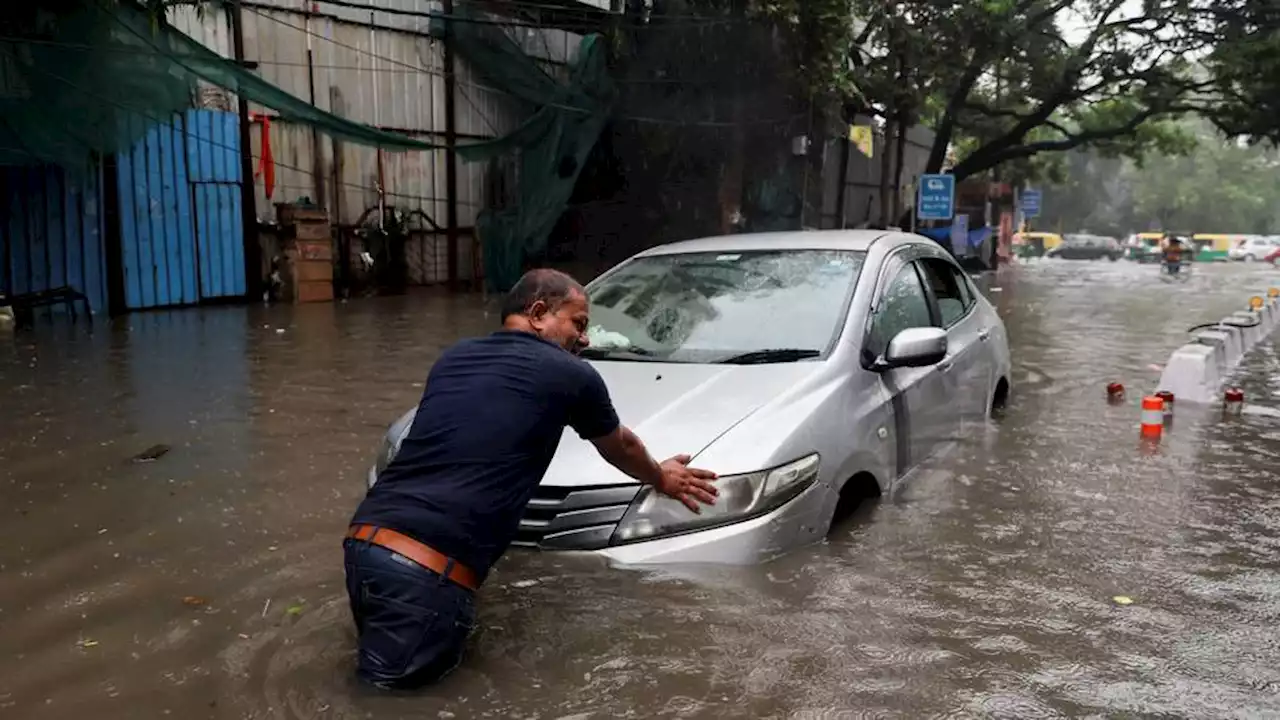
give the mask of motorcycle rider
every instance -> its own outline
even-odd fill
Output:
[[[1162,258],[1166,272],[1171,275],[1177,275],[1181,269],[1183,249],[1182,243],[1178,237],[1171,234],[1166,234],[1164,246],[1162,252]]]

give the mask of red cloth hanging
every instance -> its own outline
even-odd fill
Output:
[[[274,161],[271,148],[270,137],[270,117],[265,114],[254,114],[253,119],[261,122],[261,152],[258,169],[255,173],[255,179],[262,176],[264,185],[265,196],[269,201],[273,196],[275,176],[274,169]]]

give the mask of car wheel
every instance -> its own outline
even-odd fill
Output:
[[[1250,253],[1243,258],[1245,262],[1250,263],[1255,262],[1257,259],[1254,254]]]
[[[995,419],[999,419],[1003,417],[1008,405],[1009,389],[1009,383],[1002,377],[998,382],[992,396],[991,401],[988,407],[988,417]]]

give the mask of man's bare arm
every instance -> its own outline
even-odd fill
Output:
[[[627,427],[620,425],[614,432],[591,441],[602,457],[623,472],[643,483],[654,486],[658,491],[681,501],[694,512],[700,512],[700,503],[713,504],[718,491],[712,483],[716,476],[713,472],[688,467],[689,455],[679,455],[660,464],[654,459],[638,436]]]
[[[602,457],[611,464],[628,475],[646,484],[657,486],[661,483],[662,469],[659,463],[654,459],[638,436],[627,427],[620,424],[614,432],[592,441]]]

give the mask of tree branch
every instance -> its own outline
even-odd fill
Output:
[[[986,117],[997,118],[1007,118],[1017,120],[1023,119],[1027,116],[1014,110],[994,108],[968,99],[963,105],[963,109],[981,114]],[[1071,131],[1052,119],[1047,119],[1041,125],[1055,129],[1065,135],[1070,135]]]
[[[999,44],[974,43],[973,51],[963,73],[950,94],[942,117],[934,130],[935,137],[926,166],[926,173],[935,173],[940,170],[953,137],[957,116],[991,59],[1008,53],[1014,44],[1013,38],[1017,33],[1010,31]],[[1074,0],[1058,0],[1044,8],[1041,12],[1028,18],[1022,32],[1033,31],[1055,18],[1059,12],[1071,6]],[[1010,17],[1018,17],[1032,8],[1038,0],[1019,0],[1010,13]]]
[[[1180,105],[1158,106],[1153,105],[1136,113],[1125,122],[1112,127],[1064,133],[1065,137],[1058,140],[1046,140],[1012,146],[997,150],[981,148],[958,164],[953,171],[958,180],[1007,162],[1030,157],[1045,152],[1054,152],[1071,150],[1086,144],[1103,142],[1131,134],[1146,122],[1160,116],[1192,111],[1193,107]]]

